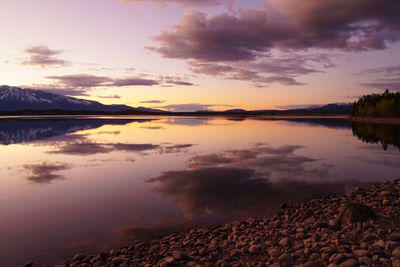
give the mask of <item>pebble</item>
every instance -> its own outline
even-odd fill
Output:
[[[62,267],[82,267],[91,266],[124,267],[128,266],[159,267],[209,267],[213,266],[228,267],[268,266],[285,267],[295,266],[314,267],[324,266],[333,267],[373,266],[389,266],[400,267],[400,226],[397,221],[400,213],[400,180],[390,182],[372,185],[368,187],[355,189],[349,194],[342,196],[330,196],[323,199],[317,199],[295,205],[286,205],[274,215],[268,218],[237,221],[221,226],[210,228],[205,227],[170,235],[147,242],[136,240],[119,250],[111,250],[107,253],[100,253],[96,256],[77,254],[70,260],[55,266]]]
[[[358,261],[355,259],[348,259],[344,261],[340,264],[339,263],[339,267],[357,267],[358,265]]]

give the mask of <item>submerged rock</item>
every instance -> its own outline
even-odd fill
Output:
[[[371,207],[362,204],[356,203],[349,203],[342,206],[339,212],[338,219],[340,224],[347,224],[359,222],[363,222],[369,219],[374,219],[377,217],[375,213],[372,209]]]

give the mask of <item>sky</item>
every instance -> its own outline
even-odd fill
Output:
[[[291,0],[34,0],[0,0],[0,84],[48,91],[85,99],[95,100],[107,104],[126,104],[134,107],[143,106],[174,111],[221,110],[241,108],[249,110],[293,108],[319,104],[352,102],[362,95],[400,89],[400,0],[309,0],[305,1]]]

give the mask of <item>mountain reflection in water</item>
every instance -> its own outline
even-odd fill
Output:
[[[98,128],[104,125],[125,125],[132,122],[144,123],[152,121],[152,119],[0,119],[0,144],[6,145],[41,140],[64,135],[83,130]]]
[[[394,144],[398,128],[382,133],[382,126],[352,128],[348,120],[320,118],[295,118],[279,119],[232,117],[201,117],[125,116],[121,117],[96,117],[44,119],[0,119],[0,234],[0,266],[18,266],[30,261],[39,266],[57,263],[78,253],[90,254],[123,246],[133,239],[147,240],[173,232],[183,231],[191,227],[216,225],[251,217],[261,218],[278,212],[282,203],[293,204],[315,198],[347,193],[354,187],[398,178],[400,153],[389,144]],[[360,140],[388,144],[387,150],[382,150],[379,144],[366,143]],[[367,132],[371,137],[363,137]]]

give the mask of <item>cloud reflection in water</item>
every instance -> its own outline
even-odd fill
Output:
[[[293,203],[321,197],[330,194],[341,194],[345,192],[345,184],[341,182],[332,183],[326,182],[308,182],[307,178],[311,176],[323,178],[331,166],[320,164],[311,168],[307,164],[317,161],[311,158],[294,154],[295,151],[304,147],[300,146],[283,146],[274,148],[264,144],[258,144],[249,149],[235,150],[228,150],[221,153],[196,156],[188,160],[187,170],[167,171],[156,177],[151,178],[146,181],[158,184],[152,189],[167,198],[175,200],[179,206],[185,218],[192,219],[211,214],[220,215],[226,214],[239,217],[254,216],[264,216],[283,203]],[[272,176],[279,176],[276,180],[271,179]]]

